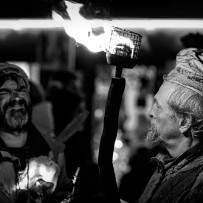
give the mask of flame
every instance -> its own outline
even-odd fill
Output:
[[[111,28],[110,21],[98,20],[89,20],[85,18],[80,14],[80,10],[83,6],[83,4],[70,2],[69,1],[65,1],[65,3],[67,7],[67,11],[69,15],[71,20],[67,20],[63,18],[60,15],[53,11],[52,18],[56,21],[62,25],[69,36],[75,39],[75,40],[78,44],[82,44],[87,47],[90,51],[95,52],[106,51],[109,41]]]
[[[132,41],[128,38],[118,35],[114,36],[111,40],[111,43],[108,51],[112,54],[117,54],[115,53],[119,51],[121,54],[122,55],[128,56],[129,54],[133,54],[132,51],[134,48],[135,47]]]
[[[19,173],[19,178],[18,189],[25,190],[32,188],[37,182],[39,179],[43,179],[44,181],[53,183],[54,185],[52,192],[56,187],[56,186],[58,178],[59,169],[57,165],[57,164],[47,157],[41,156],[39,157],[30,159],[30,160],[25,169]]]

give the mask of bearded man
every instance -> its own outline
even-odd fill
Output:
[[[141,203],[192,203],[203,202],[203,50],[195,48],[188,48],[182,50],[177,54],[175,67],[164,77],[164,81],[154,98],[152,106],[149,112],[149,116],[151,124],[150,129],[146,137],[146,142],[156,146],[161,146],[161,151],[152,159],[157,165],[157,167],[140,197],[136,202]],[[114,86],[110,88],[110,93],[107,99],[107,115],[104,120],[111,123],[103,122],[107,126],[101,138],[98,164],[99,162],[100,172],[107,196],[114,203],[122,202],[126,200],[121,198],[118,189],[112,162],[112,158],[116,135],[115,125],[111,132],[112,125],[112,117],[118,114],[118,108],[113,111],[109,111],[110,107],[113,108],[115,101],[118,107],[118,95],[120,98],[123,92],[117,89],[125,87],[121,84],[123,78],[116,78],[112,81]],[[117,95],[116,99],[113,98]]]
[[[62,151],[58,151],[50,146],[56,146],[56,141],[50,137],[41,135],[32,123],[31,120],[31,103],[29,93],[29,88],[28,78],[24,71],[19,67],[13,64],[3,63],[5,64],[0,64],[0,203],[10,203],[17,202],[21,203],[28,202],[60,202],[67,194],[67,190],[70,186],[70,181],[67,177],[65,171],[65,165]],[[56,196],[60,192],[60,196]]]
[[[163,147],[163,150],[155,157],[151,159],[157,163],[157,169],[152,176],[138,202],[141,203],[158,203],[162,202],[179,203],[191,202],[189,203],[203,202],[203,144],[202,140],[203,134],[203,50],[191,48],[181,50],[177,55],[175,67],[168,75],[164,76],[164,81],[154,98],[153,104],[149,112],[149,116],[151,123],[150,131],[147,135],[146,140],[154,145],[159,145]]]

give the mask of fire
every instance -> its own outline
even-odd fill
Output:
[[[57,182],[59,171],[58,165],[50,159],[49,158],[44,156],[40,156],[40,157],[30,159],[29,162],[26,167],[25,170],[19,173],[19,182],[18,189],[25,190],[30,189],[36,186],[38,181],[39,180],[43,179],[42,180],[48,183],[52,183],[53,185],[52,191],[55,189]]]
[[[132,57],[128,55],[132,55],[132,51],[134,47],[134,45],[132,41],[128,38],[121,36],[118,35],[112,38],[111,39],[111,46],[110,46],[108,51],[112,54],[115,54],[123,56],[127,56],[132,58]]]
[[[75,39],[75,40],[78,44],[82,44],[88,48],[89,50],[93,52],[97,52],[106,51],[109,41],[111,28],[110,21],[98,20],[90,20],[83,17],[80,13],[80,9],[82,8],[83,4],[75,3],[67,1],[65,1],[65,3],[67,7],[67,11],[69,15],[71,20],[67,20],[55,12],[53,10],[53,19],[62,25],[69,36]]]

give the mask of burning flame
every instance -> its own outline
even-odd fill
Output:
[[[52,16],[54,20],[62,24],[67,34],[71,37],[75,39],[75,40],[78,44],[82,44],[87,47],[90,51],[95,52],[106,51],[110,38],[110,32],[111,30],[110,21],[96,20],[89,20],[85,18],[80,14],[80,10],[83,6],[83,4],[70,2],[69,1],[65,1],[65,3],[67,7],[67,11],[69,15],[71,20],[67,20],[63,18],[60,15],[53,11],[53,15]]]
[[[118,55],[127,56],[130,54],[133,54],[132,50],[134,49],[134,45],[132,41],[128,38],[118,35],[116,36],[114,36],[111,40],[111,46],[110,46],[108,51],[112,54],[119,54],[115,52],[119,52],[122,53]]]
[[[53,183],[54,187],[53,186],[52,192],[55,188],[57,183],[59,170],[58,165],[50,159],[47,157],[41,156],[39,157],[30,159],[30,160],[25,169],[25,170],[20,173],[19,174],[19,180],[18,189],[25,190],[32,188],[37,182],[40,179],[42,179],[47,182]]]

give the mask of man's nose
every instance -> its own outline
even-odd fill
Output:
[[[22,99],[20,95],[17,91],[13,90],[15,91],[12,91],[12,95],[11,100],[20,101]]]
[[[154,113],[153,115],[154,110],[153,112],[153,108],[152,106],[149,110],[148,115],[149,118],[153,118],[154,116],[153,117]]]

